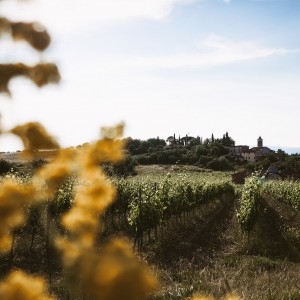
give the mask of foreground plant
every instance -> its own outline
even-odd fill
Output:
[[[29,275],[22,271],[12,271],[5,280],[0,283],[0,300],[15,300],[19,299],[26,300],[55,300],[55,298],[47,295],[47,286],[45,280],[40,277]]]
[[[76,287],[80,282],[83,292],[99,299],[119,299],[124,295],[126,299],[139,300],[156,289],[157,282],[146,267],[139,261],[125,241],[117,239],[106,245],[102,245],[100,251],[96,246],[96,239],[101,230],[100,217],[114,200],[115,192],[113,185],[106,177],[99,167],[99,163],[110,161],[117,162],[123,158],[123,142],[119,139],[122,132],[120,128],[105,129],[106,136],[100,140],[80,150],[70,149],[64,149],[59,151],[55,159],[43,167],[33,176],[32,183],[22,186],[12,181],[4,181],[0,196],[1,220],[0,245],[2,250],[9,250],[12,244],[10,231],[25,223],[24,205],[33,205],[37,202],[46,201],[53,198],[60,186],[65,183],[70,176],[76,174],[83,185],[77,188],[71,209],[62,216],[62,226],[66,229],[67,234],[55,238],[57,247],[61,251],[65,270],[68,275],[72,274],[72,282]],[[26,147],[33,144],[34,135],[27,135],[23,140]],[[27,278],[25,273],[21,273],[23,278]],[[10,276],[6,283],[12,282]],[[77,278],[73,275],[81,274]],[[41,277],[36,279],[42,281]]]
[[[73,149],[61,149],[53,161],[39,169],[33,177],[31,182],[23,186],[12,180],[4,180],[1,187],[0,198],[0,252],[8,252],[13,245],[13,230],[25,224],[26,220],[25,209],[30,206],[53,199],[60,186],[66,182],[70,176],[76,176],[87,185],[78,188],[74,198],[73,207],[62,217],[62,225],[66,231],[65,235],[53,239],[62,255],[64,267],[67,275],[72,277],[71,285],[74,290],[80,285],[84,293],[97,299],[110,300],[116,299],[140,300],[156,288],[157,282],[147,269],[138,259],[130,249],[126,242],[118,239],[112,241],[106,245],[101,245],[100,250],[96,246],[96,239],[100,232],[100,226],[99,221],[101,216],[114,199],[115,192],[113,187],[99,167],[99,163],[120,161],[123,157],[123,143],[120,139],[123,131],[123,124],[115,127],[102,129],[102,139],[79,150]],[[44,280],[40,277],[33,277],[20,270],[13,270],[0,284],[0,300],[50,300],[56,298],[47,296],[47,287]],[[17,62],[18,63],[0,64],[0,92],[10,95],[9,84],[10,80],[17,76],[21,76],[31,79],[39,88],[49,83],[56,83],[61,79],[56,65],[51,63],[40,63],[34,66],[30,66]],[[36,122],[30,122],[8,130],[0,129],[0,133],[11,133],[17,135],[22,140],[27,157],[34,158],[37,151],[60,148],[58,144],[42,125]],[[9,34],[16,40],[21,39],[27,41],[35,50],[44,51],[50,43],[50,37],[47,31],[38,23],[13,22],[0,16],[0,34]]]

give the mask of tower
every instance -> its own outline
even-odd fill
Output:
[[[259,138],[257,140],[257,147],[263,147],[263,140],[260,135]]]

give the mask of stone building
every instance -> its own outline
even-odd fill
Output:
[[[245,145],[240,145],[232,147],[230,147],[230,154],[234,155],[239,156],[243,159],[250,162],[254,162],[256,161],[263,156],[270,153],[275,153],[275,151],[263,146],[263,140],[260,135],[257,141],[257,146],[255,147],[250,148],[249,146]]]

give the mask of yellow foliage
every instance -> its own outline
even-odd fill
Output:
[[[46,29],[40,24],[35,22],[33,23],[16,22],[11,24],[11,28],[12,36],[15,40],[24,40],[28,42],[31,46],[37,50],[42,51],[46,49],[49,45],[51,40],[49,35]]]
[[[45,280],[39,277],[29,275],[21,271],[12,271],[5,280],[0,283],[0,300],[55,300],[55,298],[51,297],[46,294],[46,285]]]
[[[65,180],[75,172],[79,173],[80,179],[86,183],[77,189],[72,208],[62,217],[62,224],[70,233],[69,237],[56,238],[56,245],[61,250],[65,268],[79,274],[83,290],[90,295],[98,299],[109,300],[118,299],[139,300],[156,288],[157,284],[156,280],[136,257],[130,248],[124,241],[116,240],[107,245],[99,252],[94,247],[95,239],[100,226],[100,216],[113,201],[115,194],[115,190],[98,166],[99,161],[115,161],[122,158],[122,143],[119,139],[105,138],[78,151],[71,149],[61,150],[54,160],[40,169],[33,179],[35,186],[21,187],[16,183],[9,181],[4,182],[1,190],[0,197],[1,237],[0,241],[2,248],[8,249],[10,245],[10,239],[9,230],[15,226],[21,225],[25,221],[25,216],[22,211],[22,206],[41,197],[41,193],[36,190],[41,188],[40,182],[46,183],[47,189],[47,196],[50,197]],[[2,283],[2,294],[5,299],[51,299],[42,295],[45,288],[44,282],[39,279],[33,279],[22,273],[15,273]],[[39,128],[43,141],[38,146],[52,141],[51,137],[36,123],[29,123],[11,130],[22,138],[27,149],[34,149],[39,139],[38,135],[28,135],[28,128]],[[114,130],[115,137],[119,135],[121,128]],[[23,288],[27,285],[28,289]]]
[[[101,137],[104,139],[115,139],[120,138],[123,136],[124,128],[124,123],[121,123],[113,127],[102,127],[101,130]]]
[[[23,224],[26,218],[23,209],[25,204],[32,203],[40,199],[52,198],[59,187],[70,176],[76,173],[85,184],[77,190],[72,207],[62,218],[62,224],[69,233],[63,237],[56,238],[56,246],[61,250],[64,265],[67,271],[75,271],[74,276],[78,275],[78,282],[81,282],[83,290],[91,296],[103,300],[139,300],[157,287],[157,281],[144,265],[137,259],[131,249],[124,241],[118,240],[113,241],[99,252],[94,246],[96,237],[100,227],[100,217],[112,202],[116,192],[100,169],[99,165],[104,162],[118,162],[123,159],[123,150],[125,141],[120,139],[123,133],[123,123],[113,127],[102,128],[101,133],[103,138],[78,150],[67,149],[59,151],[58,155],[48,164],[41,168],[33,178],[33,185],[21,187],[13,181],[4,181],[0,191],[0,250],[6,250],[10,248],[12,238],[9,231]],[[0,300],[49,300],[53,299],[45,294],[46,288],[45,283],[42,278],[33,277],[19,271],[10,274],[0,285]],[[0,92],[5,92],[9,94],[8,84],[11,79],[17,76],[24,76],[30,79],[39,87],[51,82],[57,82],[61,79],[55,64],[39,64],[31,68],[21,63],[16,64],[0,64]],[[15,40],[22,39],[27,41],[34,48],[41,51],[45,49],[50,42],[50,38],[46,30],[36,23],[11,22],[4,18],[0,18],[0,31],[10,33]],[[33,153],[37,150],[58,149],[59,145],[40,123],[31,122],[14,128],[9,131],[21,138],[27,153]]]
[[[0,18],[0,32],[5,32],[10,33],[15,40],[24,40],[28,42],[31,46],[37,50],[42,51],[46,49],[49,45],[51,40],[50,36],[45,28],[40,24],[35,22],[31,23],[17,22],[12,22],[5,18]]]
[[[110,300],[128,299],[135,300],[140,300],[148,293],[154,291],[157,286],[157,282],[154,276],[150,274],[148,270],[139,262],[130,248],[123,240],[115,240],[110,244],[100,253],[91,253],[85,254],[81,257],[79,266],[83,288],[91,295],[97,299]]]
[[[75,158],[80,166],[80,179],[87,183],[78,189],[72,207],[63,217],[62,222],[63,226],[72,234],[69,239],[60,238],[56,240],[56,245],[62,252],[65,267],[76,273],[80,274],[81,282],[83,289],[89,294],[99,299],[108,300],[121,299],[134,300],[138,300],[142,298],[149,292],[153,291],[157,285],[157,281],[149,272],[146,267],[141,264],[135,256],[128,245],[124,241],[116,240],[104,248],[100,253],[93,247],[97,232],[99,231],[99,217],[112,202],[115,195],[115,191],[113,187],[98,167],[99,162],[108,161],[119,161],[123,156],[123,142],[116,139],[124,128],[119,126],[117,129],[106,129],[110,137],[84,147]]]
[[[24,76],[30,79],[39,87],[41,87],[49,83],[56,83],[60,81],[60,75],[58,69],[56,65],[52,63],[40,63],[35,66],[31,67],[26,65],[22,63],[18,63],[14,64],[0,64],[0,92],[6,93],[10,96],[10,92],[8,86],[10,80],[15,77],[20,76]]]
[[[59,145],[52,136],[48,134],[46,130],[40,123],[36,122],[30,122],[23,125],[21,125],[17,126],[10,130],[10,132],[20,137],[24,145],[25,149],[26,150],[30,151],[39,150],[44,150],[55,149],[59,148]]]
[[[64,227],[72,233],[76,234],[81,243],[85,244],[87,246],[92,246],[95,236],[99,228],[99,217],[104,211],[107,206],[112,203],[115,192],[111,185],[104,181],[95,181],[88,185],[80,188],[77,192],[74,200],[74,204],[73,208],[64,215],[62,219],[62,223]]]
[[[62,225],[71,232],[77,237],[77,242],[84,245],[84,246],[89,248],[93,246],[95,237],[98,230],[98,226],[99,222],[97,217],[96,217],[89,211],[85,210],[75,207],[65,214],[62,219]]]
[[[60,75],[58,69],[56,65],[52,63],[40,63],[30,68],[28,73],[28,77],[39,87],[41,87],[47,84],[52,83],[58,83],[60,80]]]
[[[112,202],[115,195],[115,191],[112,186],[106,181],[95,181],[90,185],[85,188],[81,188],[76,195],[75,200],[75,207],[78,207],[84,210],[90,211],[92,214],[96,214],[98,215],[104,212],[104,209],[108,207]]]
[[[40,185],[40,182],[44,182],[46,185],[46,194],[49,199],[60,185],[64,183],[67,178],[73,174],[76,170],[76,161],[75,163],[76,155],[76,151],[70,148],[66,149],[63,149],[59,151],[57,155],[53,160],[38,171],[34,177],[33,181],[38,185]]]
[[[32,185],[20,186],[20,184],[10,179],[5,181],[1,184],[0,191],[0,250],[5,251],[10,249],[12,239],[10,233],[11,230],[21,225],[25,222],[25,215],[23,209],[25,205],[34,202],[36,199],[35,187]]]
[[[107,139],[103,139],[98,141],[83,148],[81,154],[80,163],[84,169],[92,168],[101,163],[106,162],[118,162],[122,160],[124,156],[122,151],[124,147],[124,141],[120,140]]]
[[[119,145],[119,141],[106,139],[87,146],[79,152],[78,156],[74,156],[74,161],[77,161],[80,172],[80,177],[86,184],[78,188],[73,203],[73,207],[62,217],[62,225],[76,237],[77,241],[80,245],[84,245],[85,249],[93,246],[95,237],[100,228],[99,218],[104,211],[113,201],[115,194],[115,190],[101,171],[97,163],[104,158],[106,160],[110,158],[108,154],[112,153],[114,157],[122,157],[122,150]],[[99,144],[103,145],[104,150],[100,147]],[[93,156],[91,160],[91,152]],[[118,146],[111,146],[115,144]],[[109,149],[112,149],[110,153]]]

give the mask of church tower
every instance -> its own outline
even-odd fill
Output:
[[[260,135],[259,138],[257,140],[257,147],[263,147],[263,140]]]

